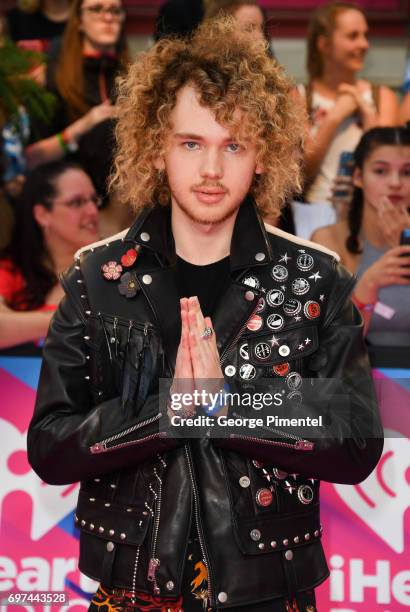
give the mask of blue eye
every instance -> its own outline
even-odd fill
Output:
[[[198,143],[191,141],[187,141],[183,143],[183,146],[187,149],[191,151],[195,150],[199,147]]]
[[[229,143],[227,146],[227,148],[229,151],[234,153],[239,151],[241,147],[240,146],[238,143]]]

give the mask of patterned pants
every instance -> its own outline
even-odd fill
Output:
[[[179,597],[157,597],[143,593],[137,592],[133,601],[132,593],[123,589],[115,588],[108,588],[100,585],[90,604],[89,612],[213,612],[208,606],[207,580],[208,576],[206,567],[201,559],[201,550],[197,538],[189,539],[183,582],[183,594]],[[293,601],[283,599],[257,604],[232,608],[228,608],[227,612],[317,612],[314,591],[307,591],[299,594]]]
[[[205,599],[195,597],[189,601],[181,595],[178,599],[172,598],[157,597],[137,592],[133,603],[131,593],[120,589],[108,589],[100,586],[91,603],[88,612],[143,612],[147,611],[154,612],[213,612],[208,606]],[[313,592],[300,593],[292,602],[283,599],[261,604],[229,608],[227,612],[317,612],[315,605],[315,598]]]

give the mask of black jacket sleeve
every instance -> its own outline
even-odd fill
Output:
[[[343,268],[339,266],[336,271],[327,311],[320,333],[320,348],[310,361],[311,378],[303,380],[303,401],[302,406],[288,402],[282,411],[281,416],[290,418],[297,417],[308,417],[315,419],[322,415],[324,425],[310,428],[282,427],[278,435],[257,428],[248,436],[230,431],[227,437],[218,439],[216,443],[224,448],[237,451],[250,457],[271,463],[290,473],[296,473],[331,482],[353,484],[364,480],[376,466],[383,448],[383,434],[371,372],[363,337],[363,320],[348,296],[352,285]]]
[[[159,431],[162,400],[157,393],[149,396],[137,413],[123,404],[120,397],[115,397],[94,406],[90,390],[89,371],[84,338],[84,315],[71,295],[66,295],[52,320],[46,341],[34,414],[28,430],[28,459],[35,472],[45,481],[51,484],[64,484],[83,480],[120,469],[142,461],[181,443],[175,440],[169,440],[166,432]]]

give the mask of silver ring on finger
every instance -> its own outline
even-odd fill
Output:
[[[202,332],[201,338],[205,340],[211,337],[213,333],[213,329],[211,327],[207,326],[206,328],[205,326],[203,333]]]

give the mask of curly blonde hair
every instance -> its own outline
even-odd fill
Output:
[[[110,187],[137,212],[143,207],[156,204],[169,205],[170,197],[166,174],[157,170],[154,164],[164,152],[169,131],[169,116],[175,105],[177,92],[187,84],[195,87],[202,105],[212,110],[218,123],[231,130],[232,135],[240,141],[250,137],[257,147],[257,162],[265,169],[262,175],[256,175],[250,190],[262,215],[278,215],[281,206],[300,186],[301,145],[304,131],[304,111],[293,94],[293,85],[279,65],[267,55],[265,43],[237,35],[233,18],[228,17],[205,22],[189,40],[171,39],[161,40],[147,52],[140,55],[130,67],[128,73],[118,80],[118,121],[116,129],[117,145],[114,170]]]

